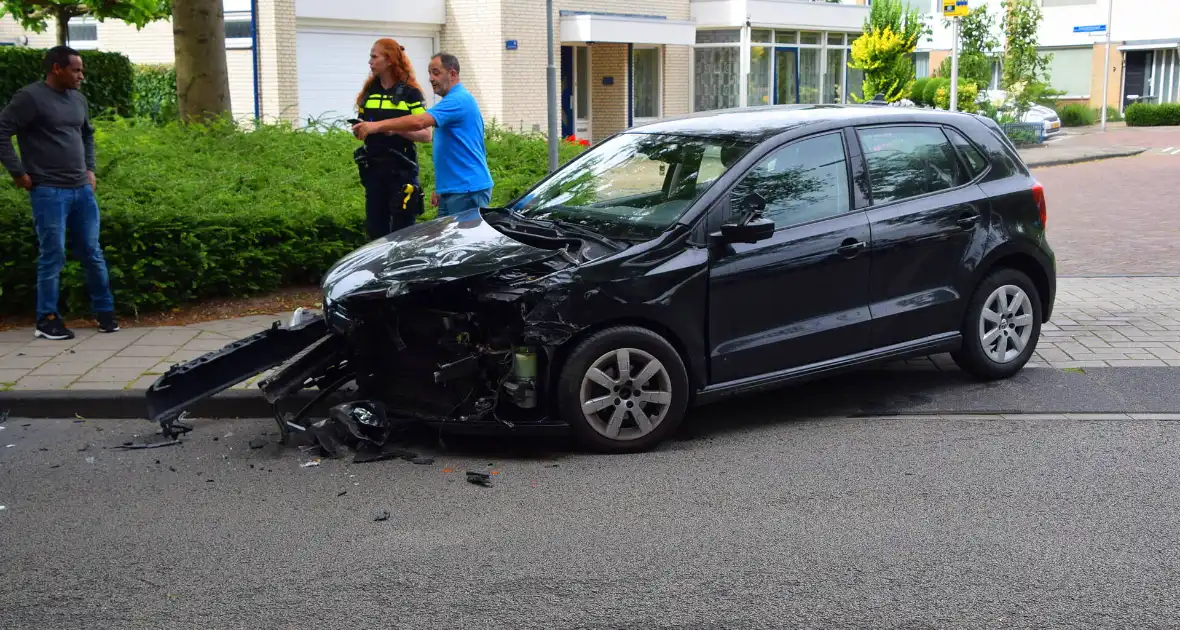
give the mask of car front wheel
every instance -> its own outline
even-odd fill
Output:
[[[579,442],[596,451],[619,453],[645,451],[660,443],[677,428],[683,419],[689,394],[687,373],[680,356],[667,340],[646,328],[624,326],[607,329],[594,334],[577,345],[563,366],[556,401],[562,416],[570,425]]]
[[[978,287],[968,307],[961,332],[963,337],[962,348],[951,356],[961,368],[976,377],[985,380],[1005,379],[1019,372],[1033,355],[1040,334],[1042,313],[1039,293],[1027,275],[1015,269],[1003,268],[988,275]]]

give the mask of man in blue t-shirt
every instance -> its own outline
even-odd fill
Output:
[[[491,201],[493,182],[487,163],[484,139],[484,123],[476,100],[459,80],[459,61],[452,55],[440,52],[432,58],[429,66],[430,82],[435,93],[442,97],[441,101],[424,113],[376,122],[363,122],[353,126],[353,131],[360,140],[373,133],[411,132],[434,127],[433,146],[433,159],[435,171],[435,191],[431,202],[438,207],[438,216],[449,216],[473,208],[489,207]]]

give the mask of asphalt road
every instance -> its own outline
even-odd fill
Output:
[[[1180,626],[1180,531],[1179,422],[890,419],[781,420],[726,430],[703,428],[655,453],[619,457],[546,452],[542,443],[509,452],[498,442],[467,443],[463,454],[438,454],[432,466],[397,460],[358,465],[336,459],[302,469],[309,456],[273,443],[252,451],[247,443],[274,428],[269,421],[200,421],[182,446],[133,452],[110,449],[151,426],[142,421],[7,420],[1,440],[0,485],[0,618],[5,628],[244,628],[248,627],[553,628],[1163,628]],[[466,469],[499,472],[491,489],[465,483]],[[378,509],[390,511],[389,520],[374,522]]]

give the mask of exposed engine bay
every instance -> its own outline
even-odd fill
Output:
[[[436,426],[500,425],[505,428],[563,426],[551,420],[545,394],[554,350],[580,328],[563,319],[561,305],[576,264],[611,250],[601,245],[514,223],[504,217],[494,229],[486,220],[472,227],[458,223],[422,224],[405,229],[396,241],[382,238],[340,261],[325,277],[323,312],[297,311],[292,320],[170,369],[147,391],[149,417],[160,424],[168,438],[192,429],[179,422],[185,407],[273,368],[274,372],[257,384],[273,409],[284,444],[293,432],[310,435],[332,457],[357,447],[370,450],[383,447],[396,424],[415,422]],[[479,230],[479,247],[463,241],[424,256],[424,245]],[[347,401],[330,407],[326,416],[312,414],[346,387],[352,388]]]

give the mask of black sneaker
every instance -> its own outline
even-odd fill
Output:
[[[39,319],[35,332],[35,337],[53,340],[69,340],[75,337],[74,333],[66,327],[64,323],[58,315],[54,314],[48,314]]]
[[[120,328],[113,312],[97,313],[98,329],[100,333],[111,333],[120,330]]]

